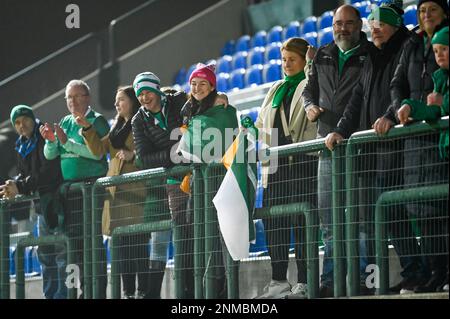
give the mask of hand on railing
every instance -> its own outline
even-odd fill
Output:
[[[413,120],[410,116],[411,112],[411,106],[407,104],[405,104],[401,106],[401,107],[397,112],[397,116],[401,124],[407,124],[407,123],[412,121]]]
[[[334,146],[341,143],[344,139],[339,133],[337,133],[333,132],[328,134],[325,139],[325,144],[327,148],[331,151],[333,150]]]
[[[0,196],[2,196],[4,198],[10,199],[14,199],[17,194],[19,193],[16,183],[12,180],[7,180],[4,185],[0,185]]]
[[[394,126],[394,123],[390,120],[385,117],[379,117],[375,122],[372,127],[375,131],[376,133],[380,135],[385,134]]]
[[[56,139],[53,131],[48,123],[45,123],[44,125],[39,128],[41,136],[46,140],[49,140],[50,142],[54,142]]]

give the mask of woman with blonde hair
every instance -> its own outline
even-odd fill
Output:
[[[301,38],[291,38],[284,42],[281,48],[282,60],[282,68],[285,75],[284,79],[276,82],[268,92],[262,106],[255,125],[260,129],[260,137],[267,146],[279,146],[308,140],[315,139],[317,132],[316,124],[309,121],[303,108],[302,92],[307,82],[305,68],[307,64],[307,55],[313,54],[308,42]],[[268,251],[271,258],[272,274],[271,282],[266,286],[264,292],[259,298],[282,298],[286,296],[293,298],[307,298],[306,265],[305,228],[300,229],[304,224],[304,216],[294,217],[276,217],[263,219],[267,241]],[[264,206],[282,205],[295,202],[308,201],[314,206],[316,201],[315,186],[317,167],[317,160],[315,156],[304,154],[297,154],[289,157],[278,158],[277,172],[270,174],[270,166],[263,162],[262,173],[264,192]],[[295,244],[295,249],[298,274],[297,283],[292,289],[287,279],[291,227],[293,227],[296,239]]]

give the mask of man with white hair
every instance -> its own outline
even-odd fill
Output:
[[[90,105],[90,88],[83,80],[72,80],[66,85],[65,96],[66,103],[70,114],[64,117],[59,124],[54,123],[54,129],[47,123],[39,129],[42,136],[46,141],[44,152],[45,157],[50,160],[60,156],[61,158],[61,167],[63,178],[65,183],[61,189],[65,189],[71,182],[93,180],[105,176],[108,168],[105,156],[96,156],[91,153],[87,147],[79,130],[86,130],[90,128],[83,128],[76,123],[76,117],[83,115],[94,127],[100,138],[104,137],[109,131],[109,126],[107,120],[100,114],[94,111]],[[83,211],[79,208],[82,196],[81,192],[71,193],[70,198],[66,198],[66,202],[64,214],[64,221],[65,231],[68,236],[73,239],[73,248],[75,251],[75,263],[78,265],[81,275],[83,270]],[[80,276],[81,285],[83,283],[82,276]]]

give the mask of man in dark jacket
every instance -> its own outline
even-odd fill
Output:
[[[400,58],[403,47],[411,35],[403,24],[402,19],[403,9],[393,4],[374,9],[368,18],[373,41],[378,50],[370,53],[363,68],[361,77],[353,92],[352,96],[336,128],[327,135],[325,143],[331,151],[337,143],[339,143],[356,131],[370,129],[377,119],[384,114],[391,103],[389,86]],[[373,238],[373,211],[368,212],[368,208],[373,206],[380,193],[396,187],[401,187],[403,183],[402,168],[403,158],[401,140],[382,143],[377,143],[375,151],[371,145],[363,151],[365,157],[357,160],[366,163],[361,174],[361,187],[364,191],[360,200],[360,205],[365,211],[365,228]],[[402,289],[409,290],[419,284],[424,274],[423,266],[419,257],[419,248],[403,205],[390,208],[388,215],[391,219],[390,228],[391,238],[403,269],[402,275],[403,280],[390,290],[397,293]],[[369,255],[374,256],[373,242],[369,240]],[[376,189],[376,192],[370,192],[369,189]],[[369,153],[376,154],[374,159]],[[375,167],[368,167],[371,163]]]
[[[39,236],[54,234],[62,222],[61,218],[62,214],[58,200],[56,196],[57,190],[62,180],[59,157],[48,161],[44,156],[43,151],[45,143],[39,132],[39,128],[43,125],[34,115],[31,108],[25,105],[16,105],[11,112],[11,121],[19,136],[16,142],[18,174],[13,180],[6,181],[5,185],[0,186],[0,195],[12,200],[17,194],[29,195],[39,192],[40,201],[37,210],[39,217]],[[66,261],[64,247],[56,246],[44,246],[38,248],[38,257],[42,267],[43,279],[43,291],[46,299],[59,299],[66,298],[67,290],[64,282]]]
[[[308,118],[312,121],[318,121],[318,138],[324,137],[335,128],[344,111],[345,107],[351,96],[353,88],[358,80],[368,52],[375,49],[372,43],[368,42],[364,33],[362,33],[362,21],[358,10],[349,5],[343,5],[336,10],[333,19],[333,31],[334,41],[328,45],[320,48],[316,54],[309,75],[309,80],[303,92],[304,103]],[[331,178],[331,152],[322,151],[319,158],[318,181],[318,206],[321,219],[321,226],[325,249],[324,263],[320,293],[322,297],[333,296],[333,282],[332,243],[333,236],[332,231]],[[361,261],[361,268],[365,270],[365,260]]]

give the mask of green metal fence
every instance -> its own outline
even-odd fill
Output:
[[[124,213],[138,204],[162,214],[158,220],[145,219],[140,223],[134,223],[116,226],[110,233],[111,263],[110,281],[112,298],[121,298],[119,256],[121,250],[120,237],[173,229],[173,242],[183,241],[184,237],[170,219],[165,188],[167,176],[179,179],[191,172],[191,200],[193,215],[193,243],[192,252],[175,249],[174,277],[175,281],[175,296],[180,298],[187,297],[182,285],[187,274],[183,271],[182,256],[192,258],[192,274],[195,299],[220,297],[222,281],[218,280],[222,275],[226,276],[227,298],[240,298],[239,283],[246,274],[241,271],[239,262],[232,261],[221,238],[214,207],[211,203],[226,170],[219,164],[182,166],[171,169],[155,169],[99,179],[92,185],[81,183],[70,186],[81,192],[82,230],[83,247],[74,247],[69,237],[62,236],[43,238],[35,240],[27,239],[21,242],[16,256],[18,265],[22,265],[22,246],[64,242],[68,247],[70,263],[76,262],[70,251],[83,249],[83,294],[84,298],[106,298],[106,284],[108,279],[106,250],[103,241],[102,218],[108,188],[142,182],[138,187],[146,191],[146,197],[139,204],[130,197],[129,202],[122,207]],[[387,293],[389,282],[389,268],[386,249],[389,236],[386,228],[386,205],[396,205],[401,202],[448,198],[448,182],[444,185],[429,185],[417,187],[413,185],[400,185],[381,194],[371,202],[363,202],[358,196],[359,192],[358,175],[361,169],[358,165],[363,157],[359,151],[363,146],[390,141],[399,141],[410,137],[437,134],[443,130],[448,130],[448,117],[434,123],[421,123],[394,128],[383,137],[375,135],[373,131],[358,132],[332,152],[332,202],[333,216],[332,223],[334,238],[333,242],[334,296],[354,296],[360,293],[360,248],[358,211],[362,209],[374,209],[374,237],[369,239],[374,241],[376,263],[380,268],[380,281],[379,294]],[[285,200],[256,209],[254,219],[293,216],[304,216],[304,224],[301,229],[306,235],[305,243],[307,272],[308,298],[319,298],[319,214],[315,200],[301,199]],[[2,201],[0,208],[0,291],[2,300],[9,298],[9,216],[6,201]],[[300,154],[312,156],[311,162],[317,152],[325,149],[323,139],[272,148],[269,155],[286,159]],[[22,267],[18,267],[17,288],[17,298],[24,297]],[[68,296],[75,297],[76,293],[73,289]],[[309,178],[315,175],[305,171]],[[296,182],[299,177],[290,177]]]

